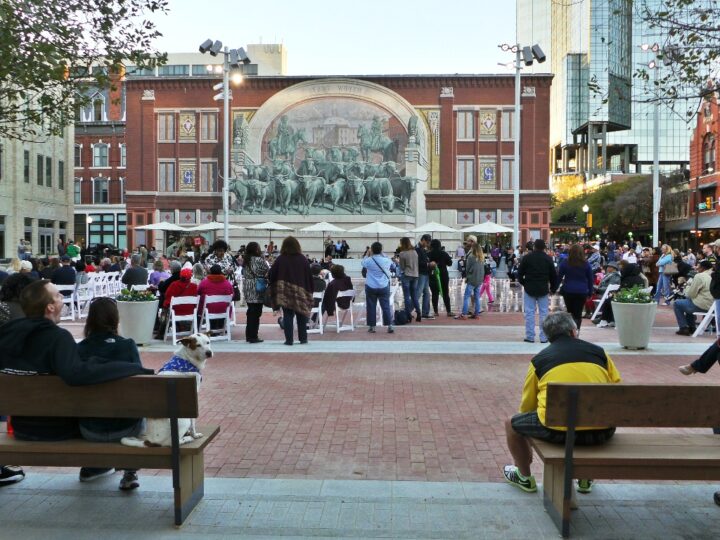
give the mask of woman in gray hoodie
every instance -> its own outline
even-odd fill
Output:
[[[477,318],[481,314],[480,289],[484,280],[484,261],[485,259],[483,251],[479,244],[475,243],[470,252],[466,257],[466,285],[464,295],[462,312],[454,318],[458,319]],[[474,297],[474,314],[468,316],[468,310],[471,295]]]

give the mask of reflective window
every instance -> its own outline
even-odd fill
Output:
[[[474,139],[474,111],[457,111],[457,139]]]
[[[715,165],[716,147],[715,138],[712,133],[708,133],[704,138],[703,143],[703,148],[702,152],[703,158],[703,173],[705,174],[710,173],[715,171]]]
[[[161,192],[175,191],[175,162],[159,162],[159,172],[158,177],[159,181],[158,190]]]
[[[471,190],[476,189],[475,180],[474,163],[475,159],[462,158],[458,159],[457,168],[457,189],[462,190]]]
[[[158,116],[158,141],[175,142],[175,113],[160,113]]]

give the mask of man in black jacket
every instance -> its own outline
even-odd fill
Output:
[[[546,246],[542,238],[534,241],[534,250],[522,257],[518,271],[518,279],[524,290],[525,341],[533,344],[535,336],[535,313],[537,308],[539,315],[540,341],[545,344],[547,340],[543,330],[543,323],[547,315],[549,306],[549,294],[555,294],[557,287],[557,273],[551,257],[545,253]]]
[[[0,327],[0,373],[15,375],[58,375],[66,384],[74,386],[102,383],[139,374],[152,374],[153,371],[125,361],[102,361],[94,362],[84,361],[80,358],[75,340],[68,331],[58,326],[63,306],[63,297],[52,283],[46,280],[38,280],[25,287],[20,296],[20,302],[26,317],[10,321]],[[23,440],[60,440],[79,437],[78,419],[62,417],[26,417],[14,416],[12,420],[16,438]]]

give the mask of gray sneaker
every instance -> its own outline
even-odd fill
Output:
[[[128,491],[136,489],[139,487],[139,482],[138,477],[136,471],[126,470],[121,480],[119,485],[119,489],[124,491]]]

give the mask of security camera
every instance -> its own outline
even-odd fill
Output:
[[[218,40],[217,40],[211,46],[209,51],[211,56],[217,56],[217,54],[221,51],[222,47],[222,42]]]
[[[208,52],[212,46],[213,42],[211,39],[207,39],[200,45],[199,50],[200,52],[204,54]]]
[[[532,53],[535,59],[540,63],[542,63],[546,61],[546,56],[542,50],[539,45],[535,44],[532,48]]]

